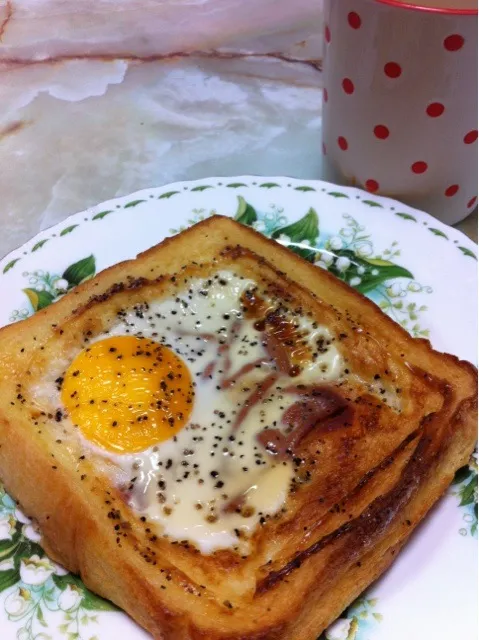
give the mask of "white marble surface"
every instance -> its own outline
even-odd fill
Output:
[[[320,176],[321,73],[305,63],[289,63],[274,59],[238,59],[190,58],[168,62],[98,62],[70,61],[39,80],[30,66],[8,72],[12,95],[6,100],[9,116],[6,120],[14,130],[4,135],[0,143],[0,220],[4,230],[0,236],[0,255],[10,250],[36,232],[74,212],[111,197],[180,179],[197,178],[210,175],[261,174],[282,174],[310,178]],[[30,95],[19,100],[15,88],[23,84],[30,86]]]
[[[181,179],[234,174],[287,175],[308,178],[321,178],[321,71],[322,21],[321,2],[301,0],[292,11],[290,0],[265,0],[261,3],[237,3],[233,0],[202,0],[208,11],[200,13],[202,22],[195,27],[183,17],[199,11],[200,0],[145,2],[146,8],[118,1],[115,13],[103,24],[112,4],[107,0],[98,0],[91,11],[73,12],[63,0],[0,0],[0,256],[20,245],[32,235],[75,212],[112,197]],[[476,223],[468,222],[469,235],[477,239]],[[181,43],[185,51],[171,57]],[[44,4],[57,11],[46,14]]]

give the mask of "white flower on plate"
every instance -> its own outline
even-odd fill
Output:
[[[41,558],[35,554],[29,558],[22,558],[20,565],[20,576],[22,581],[26,584],[37,586],[46,582],[53,573],[55,568],[49,559],[45,557]]]
[[[403,290],[401,285],[398,283],[393,283],[389,288],[388,286],[387,292],[388,294],[391,298],[398,297],[402,294]]]
[[[320,260],[320,261],[315,262],[315,265],[319,267],[327,270],[328,269],[328,265],[323,261]]]
[[[69,284],[67,280],[63,278],[61,278],[56,281],[55,280],[54,286],[57,291],[62,291],[67,290]]]
[[[347,640],[351,624],[351,620],[343,618],[340,618],[327,629],[325,633],[327,640]]]
[[[14,512],[14,516],[16,520],[23,524],[28,524],[31,522],[30,518],[17,508],[16,508]]]
[[[68,574],[69,572],[62,566],[52,561],[52,564],[54,568],[54,573],[59,576],[63,576]]]
[[[4,605],[5,610],[8,615],[17,617],[22,615],[29,609],[32,604],[32,598],[29,590],[22,588],[18,588],[6,598]]]
[[[422,287],[421,286],[418,282],[412,281],[408,284],[408,290],[409,290],[413,292],[417,292],[421,291]]]
[[[364,242],[357,245],[355,250],[356,254],[360,257],[366,258],[372,255],[373,251],[373,250],[370,244],[366,242]]]
[[[11,570],[15,568],[13,558],[9,558],[0,562],[0,572],[5,571]]]
[[[3,514],[5,515],[0,515],[0,540],[11,540],[14,532],[15,532],[15,522],[11,515],[7,514]]]
[[[291,238],[286,234],[280,234],[277,239],[279,242],[284,243],[288,243],[288,245],[291,241]]]
[[[257,221],[253,222],[252,226],[256,231],[260,232],[264,232],[266,228],[266,225],[264,221],[260,220],[255,220]]]
[[[351,261],[346,257],[339,257],[336,261],[336,267],[340,272],[344,272],[345,271],[350,267],[351,263]]]
[[[16,640],[31,640],[31,634],[29,630],[25,628],[21,628],[17,633],[16,638]],[[35,640],[41,636],[44,634],[40,634],[35,636]]]
[[[338,236],[334,236],[330,238],[328,243],[330,248],[333,250],[340,250],[343,246],[343,240]]]
[[[357,277],[353,277],[349,282],[349,284],[353,287],[358,286],[361,282],[361,278]]]
[[[361,266],[360,265],[357,269],[357,273],[360,275],[362,275],[364,274],[366,270],[365,267]]]
[[[371,274],[375,276],[379,274],[379,270],[377,269],[372,269]]]
[[[40,283],[36,285],[36,290],[39,291],[44,291],[46,288],[44,284],[42,283]]]
[[[320,251],[319,256],[320,260],[328,266],[332,264],[334,260],[334,255],[326,251]]]
[[[77,608],[82,600],[82,594],[78,588],[74,585],[68,584],[64,590],[63,590],[58,599],[59,608],[66,612]]]
[[[41,539],[41,535],[38,529],[38,526],[34,523],[27,523],[22,528],[22,532],[24,536],[33,542],[38,543]]]
[[[341,229],[340,234],[345,238],[350,238],[354,235],[354,231],[353,230],[349,228],[344,228],[346,229]]]

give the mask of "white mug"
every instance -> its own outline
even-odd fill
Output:
[[[477,8],[471,7],[471,0],[462,0],[462,9],[446,9],[444,0],[422,0],[422,7],[398,0],[325,0],[325,28],[323,123],[323,148],[326,179],[359,186],[371,192],[395,198],[430,213],[446,223],[453,224],[466,217],[477,205],[477,136],[477,95],[478,91],[477,46]]]

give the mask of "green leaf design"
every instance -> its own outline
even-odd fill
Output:
[[[229,188],[232,188],[247,187],[247,185],[243,183],[232,183],[225,185]]]
[[[461,499],[460,506],[463,506],[474,503],[474,490],[477,486],[477,475],[471,479],[471,481],[460,491]]]
[[[417,222],[417,219],[413,216],[409,214],[400,212],[395,213],[396,216],[403,218],[403,219],[412,221]]]
[[[245,200],[242,196],[238,196],[238,206],[236,214],[234,219],[242,224],[251,226],[257,219],[257,214],[254,208],[249,204]]]
[[[60,236],[64,236],[72,232],[75,228],[79,226],[78,224],[77,224],[64,228],[60,234]]]
[[[95,259],[93,255],[91,255],[69,266],[62,275],[62,278],[68,281],[70,286],[75,286],[95,275],[96,269]]]
[[[332,191],[334,192],[328,192],[328,194],[326,194],[336,198],[344,198],[349,199],[349,197],[347,194],[340,192],[336,192]]]
[[[41,240],[34,245],[31,251],[34,252],[41,248],[47,241],[48,243],[48,239],[44,239],[42,240]]]
[[[124,209],[128,208],[132,208],[137,206],[139,204],[146,201],[142,199],[138,199],[140,200],[135,200],[130,202],[125,205],[124,204]]]
[[[46,291],[42,291],[31,288],[27,288],[22,290],[27,296],[34,310],[37,311],[42,309],[50,305],[54,301],[54,296],[50,292]]]
[[[456,473],[452,482],[452,484],[459,484],[466,480],[470,475],[472,473],[468,465],[464,465],[466,466],[461,467]]]
[[[367,204],[368,206],[373,207],[384,208],[383,205],[377,202],[370,200],[362,200],[363,205],[364,204]]]
[[[38,606],[37,611],[37,618],[42,626],[45,627],[47,627],[48,626],[44,618],[41,606]]]
[[[260,188],[265,188],[269,189],[281,186],[279,184],[270,182],[259,184]]]
[[[319,234],[319,219],[315,210],[311,207],[308,212],[301,219],[296,222],[276,230],[272,235],[272,238],[277,239],[282,235],[286,235],[292,243],[287,246],[293,251],[302,257],[310,261],[314,261],[316,253],[315,245]],[[300,243],[307,241],[313,246],[300,246]]]
[[[207,189],[211,189],[213,187],[210,185],[200,185],[202,186],[198,186],[191,189],[191,192],[201,192]]]
[[[317,190],[309,186],[300,186],[295,188],[296,191],[307,192],[311,191],[315,191]]]
[[[448,236],[442,231],[438,229],[429,227],[429,231],[431,231],[434,235],[442,237],[446,239],[448,239]]]
[[[72,574],[66,574],[68,575],[61,576],[53,575],[52,577],[54,582],[59,589],[64,590],[69,585],[75,586],[77,588],[81,591],[83,596],[81,604],[82,608],[91,611],[118,611],[118,608],[112,603],[94,594],[86,588],[79,577]]]
[[[12,555],[16,548],[18,544],[18,534],[15,538],[15,535],[12,540],[5,540],[0,543],[0,560],[6,560]]]
[[[178,191],[169,191],[159,196],[158,199],[168,199],[177,194],[181,192]]]
[[[476,260],[477,262],[477,257],[474,253],[474,252],[469,249],[468,248],[459,246],[458,248],[459,248],[464,255],[472,258]]]
[[[112,210],[107,210],[105,211],[100,212],[91,218],[93,219],[91,220],[100,220],[111,213],[112,213]]]
[[[412,278],[414,277],[412,273],[406,269],[398,265],[391,264],[391,266],[378,267],[379,274],[375,275],[369,273],[363,274],[361,283],[355,288],[360,292],[364,294],[374,289],[385,281],[401,277],[408,278]]]
[[[394,263],[391,262],[387,260],[376,258],[363,258],[364,262],[373,266],[376,267],[394,266]],[[354,259],[357,260],[357,258]]]
[[[8,262],[5,266],[3,270],[3,274],[6,274],[9,270],[13,268],[13,266],[21,259],[19,258],[11,260],[9,263]]]
[[[0,592],[4,591],[17,583],[20,577],[19,571],[16,569],[12,569],[0,572]]]
[[[336,251],[337,257],[345,257],[349,259],[351,263],[351,267],[347,270],[347,278],[360,277],[361,281],[359,285],[355,286],[356,290],[364,294],[374,289],[378,286],[386,281],[401,277],[410,278],[414,277],[412,273],[405,268],[383,259],[367,259],[358,257],[354,252],[348,249]],[[334,267],[329,270],[341,279],[345,280],[345,275],[341,273]],[[358,273],[358,267],[363,267],[365,272],[361,274]]]
[[[319,219],[316,211],[311,207],[308,212],[299,220],[291,224],[276,230],[272,235],[275,240],[281,235],[286,235],[290,238],[292,242],[299,242],[307,240],[314,244],[318,238],[319,232]]]

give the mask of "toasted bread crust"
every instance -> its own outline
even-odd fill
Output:
[[[477,418],[477,371],[471,364],[433,350],[428,340],[415,340],[371,302],[330,274],[311,265],[280,245],[226,218],[217,215],[141,254],[137,259],[115,265],[79,287],[53,305],[23,322],[0,329],[0,476],[10,494],[40,523],[44,547],[51,557],[81,576],[88,587],[119,605],[156,638],[167,640],[314,640],[359,593],[388,567],[414,528],[449,485],[456,470],[467,462],[475,443]],[[16,385],[32,376],[42,361],[41,347],[66,338],[96,314],[108,314],[116,299],[155,294],[167,296],[173,286],[170,278],[185,267],[201,272],[222,261],[265,274],[326,320],[337,331],[348,328],[341,346],[345,353],[356,353],[356,365],[369,374],[381,359],[391,364],[406,390],[406,417],[396,418],[384,411],[375,411],[360,400],[356,408],[354,433],[379,439],[376,464],[352,465],[350,485],[337,476],[338,488],[326,497],[339,511],[322,513],[312,489],[290,503],[296,518],[272,524],[269,530],[255,537],[254,554],[244,562],[228,552],[205,556],[161,540],[152,542],[139,519],[124,503],[118,490],[87,460],[79,463],[56,447],[48,431],[34,428],[22,400],[9,404],[17,395]],[[361,439],[332,434],[338,452],[344,457]],[[121,535],[112,535],[112,524],[120,524]],[[155,559],[139,550],[155,548]],[[272,537],[278,542],[273,552],[267,540]],[[270,553],[273,561],[266,566],[263,561]],[[345,520],[342,510],[352,515]]]

